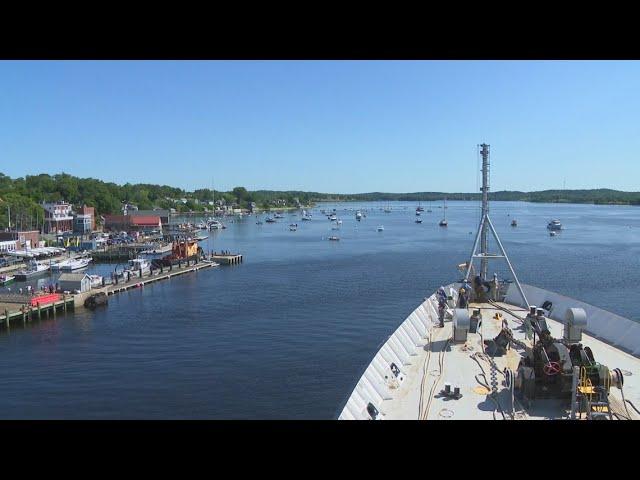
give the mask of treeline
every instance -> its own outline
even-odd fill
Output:
[[[544,203],[581,203],[604,204],[625,204],[640,205],[640,192],[626,192],[609,189],[592,189],[588,190],[548,190],[535,192],[505,191],[489,192],[489,199],[493,201],[520,201]],[[315,200],[350,201],[442,201],[443,199],[454,200],[479,201],[481,197],[481,193],[455,193],[433,192],[396,193],[370,192],[370,193],[342,195],[338,194],[323,194]]]

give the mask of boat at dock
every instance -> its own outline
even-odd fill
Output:
[[[15,278],[15,277],[10,275],[0,274],[0,286],[6,286],[14,282]]]
[[[102,286],[103,282],[103,276],[94,274],[90,275],[88,275],[91,281],[91,287],[94,288],[98,288]]]
[[[139,257],[129,260],[127,268],[123,272],[124,275],[128,274],[133,277],[136,276],[141,276],[148,275],[151,267],[151,263],[148,259]]]
[[[77,257],[64,260],[50,266],[51,271],[69,272],[85,268],[91,263],[92,259],[89,257]]]
[[[27,268],[19,271],[15,275],[15,279],[19,281],[25,281],[29,279],[49,272],[49,265],[39,262],[35,260],[31,260],[28,264]]]
[[[355,385],[339,415],[339,420],[390,420],[401,419],[424,420],[543,420],[560,419],[583,420],[640,420],[640,413],[634,403],[640,399],[640,376],[635,374],[640,368],[640,324],[576,299],[520,282],[489,216],[489,145],[482,143],[482,214],[468,260],[457,266],[462,276],[423,299],[415,309],[384,342]],[[504,261],[508,278],[489,277],[489,262]],[[545,272],[528,272],[532,278]]]
[[[172,250],[170,254],[159,259],[154,259],[152,263],[154,266],[159,267],[174,265],[190,261],[196,261],[202,249],[198,245],[197,241],[193,239],[180,240],[174,241],[172,245]]]
[[[172,250],[172,246],[170,243],[165,245],[152,246],[140,252],[140,254],[152,255],[157,254],[166,253]]]

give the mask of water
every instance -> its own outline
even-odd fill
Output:
[[[437,287],[460,278],[455,266],[468,259],[480,213],[476,202],[448,202],[448,228],[437,227],[444,210],[435,202],[422,214],[423,224],[415,224],[415,202],[391,202],[392,213],[382,213],[386,203],[348,204],[323,204],[314,209],[311,223],[288,213],[278,223],[257,225],[253,216],[227,223],[228,229],[211,232],[202,245],[206,250],[229,250],[245,254],[243,265],[199,271],[111,297],[108,307],[93,312],[78,308],[75,313],[0,332],[3,367],[0,379],[0,418],[127,419],[223,419],[277,419],[336,418],[350,392],[380,345],[416,306]],[[521,281],[571,296],[639,321],[640,306],[629,294],[640,284],[639,255],[640,208],[621,206],[561,205],[496,202],[491,205],[491,216]],[[320,209],[336,209],[344,225],[336,232]],[[558,217],[566,228],[557,237],[550,237],[545,224]],[[115,265],[96,265],[87,271],[108,274]],[[357,223],[355,209],[366,209],[367,217]],[[289,232],[289,223],[298,223],[298,231]],[[339,243],[326,240],[330,235],[339,235]],[[519,227],[509,227],[515,217]],[[46,276],[38,282],[56,281]]]

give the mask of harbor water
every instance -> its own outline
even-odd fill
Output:
[[[310,210],[312,221],[302,221],[301,215],[287,212],[275,223],[256,224],[257,216],[222,220],[229,228],[210,232],[201,245],[207,251],[229,250],[245,255],[243,264],[184,275],[110,297],[108,307],[91,311],[79,307],[75,312],[0,332],[3,372],[0,381],[0,419],[335,419],[377,349],[422,299],[444,284],[460,279],[457,265],[468,260],[480,214],[478,202],[447,202],[447,228],[437,226],[444,213],[441,202],[423,202],[422,224],[416,223],[415,202],[324,203]],[[640,322],[640,309],[634,295],[640,282],[640,207],[492,202],[490,215],[521,281],[582,300]],[[546,224],[557,217],[565,229],[552,238]],[[339,231],[319,210],[333,211],[342,222]],[[109,275],[115,265],[93,265],[86,271]],[[504,276],[508,270],[501,264],[490,265],[490,272]],[[28,282],[36,287],[56,281],[47,276]],[[354,217],[358,208],[367,215],[359,223]],[[289,223],[298,223],[297,231],[290,231]],[[327,241],[334,234],[341,241]],[[11,288],[27,285],[17,281]],[[514,218],[519,226],[509,226]]]

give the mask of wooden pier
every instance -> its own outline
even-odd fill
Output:
[[[35,306],[30,304],[31,300],[37,300],[38,297],[31,297],[24,295],[15,295],[15,297],[25,297],[25,299],[21,298],[2,298],[0,304],[0,325],[5,327],[8,331],[11,323],[20,322],[23,326],[35,320],[40,320],[52,316],[55,318],[59,312],[65,313],[74,307],[74,297],[70,295],[60,294],[58,300],[47,302],[36,302]]]
[[[239,264],[243,262],[243,256],[239,254],[225,254],[223,255],[215,253],[209,256],[212,260],[221,264],[228,265],[235,265]]]

